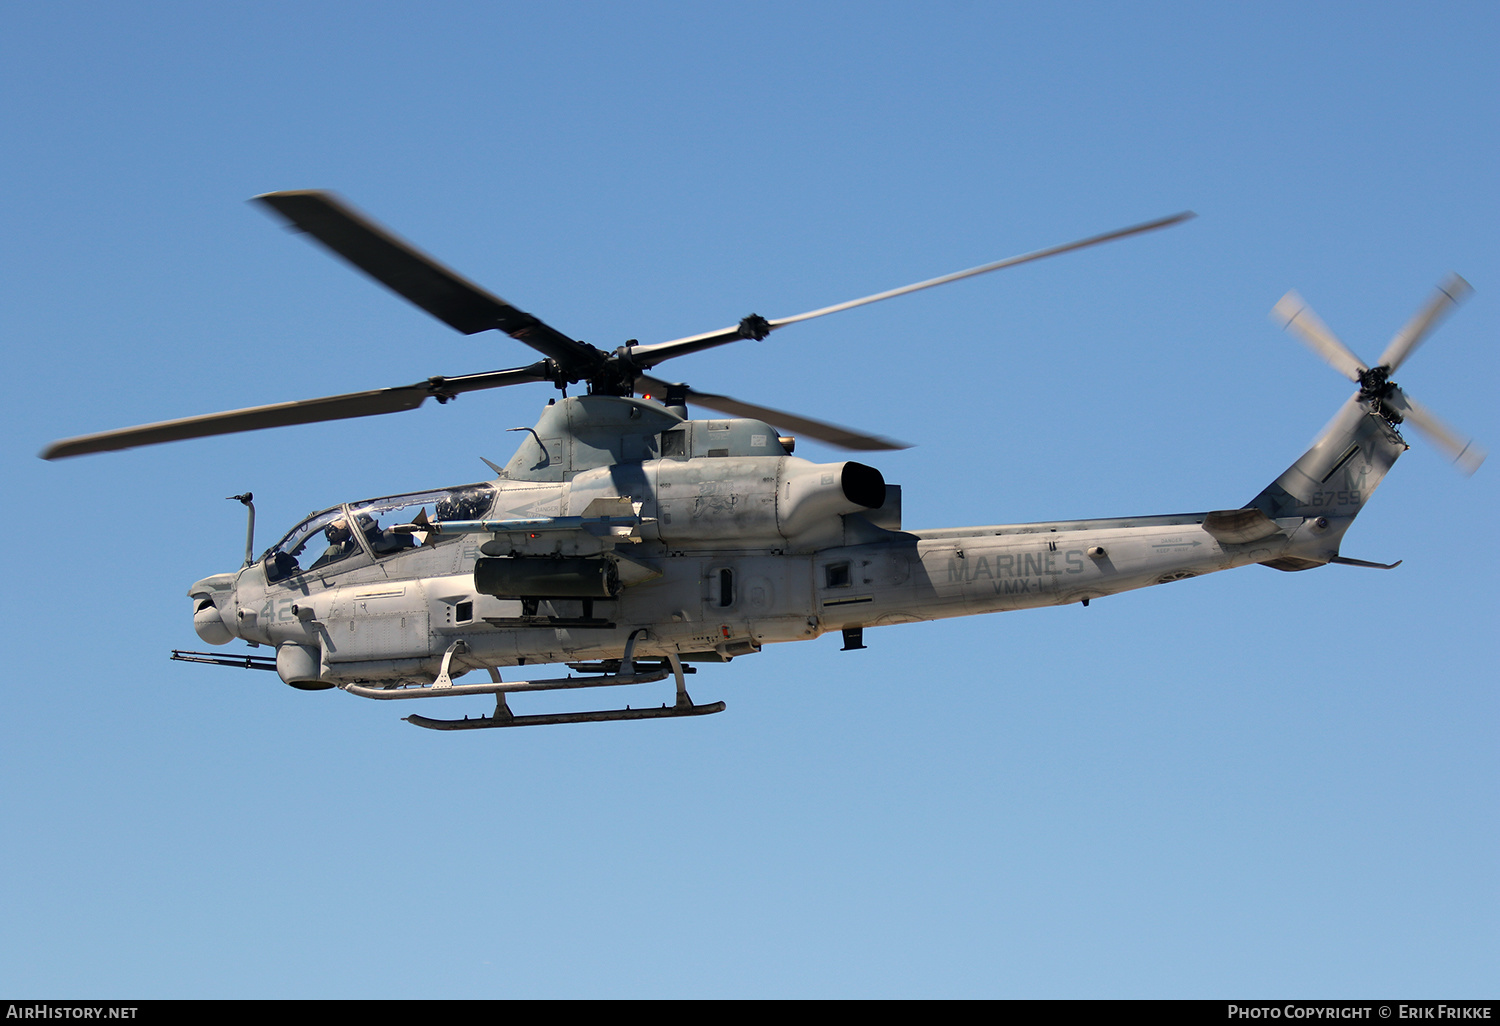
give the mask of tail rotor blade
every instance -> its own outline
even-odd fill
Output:
[[[1437,289],[1428,302],[1417,314],[1393,339],[1379,359],[1378,365],[1387,367],[1392,374],[1426,338],[1442,319],[1469,295],[1473,290],[1467,281],[1455,273],[1450,275]]]
[[[1272,320],[1299,337],[1318,355],[1351,381],[1359,382],[1361,374],[1367,369],[1366,365],[1335,336],[1311,309],[1297,292],[1289,291],[1275,306],[1270,315]]]
[[[1472,475],[1485,460],[1487,453],[1472,439],[1466,439],[1446,424],[1429,410],[1402,392],[1404,420],[1418,428],[1429,441],[1445,453],[1464,475]]]

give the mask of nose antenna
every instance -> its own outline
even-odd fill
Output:
[[[248,519],[246,541],[245,560],[243,566],[248,567],[254,562],[254,545],[255,509],[253,503],[253,493],[247,492],[242,494],[226,497],[226,500],[234,500],[240,502],[248,508]]]

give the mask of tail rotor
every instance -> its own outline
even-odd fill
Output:
[[[1456,431],[1404,392],[1390,377],[1426,339],[1446,315],[1472,292],[1472,287],[1461,277],[1453,273],[1442,283],[1421,310],[1393,338],[1375,365],[1368,365],[1334,335],[1296,292],[1288,292],[1271,311],[1272,319],[1299,338],[1340,373],[1361,387],[1355,399],[1367,405],[1393,425],[1409,423],[1452,460],[1463,474],[1473,474],[1483,462],[1487,453],[1473,440]]]

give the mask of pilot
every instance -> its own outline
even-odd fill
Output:
[[[357,550],[358,546],[345,518],[340,517],[328,523],[323,532],[328,542],[328,547],[309,569],[317,568],[337,561]]]
[[[476,488],[465,491],[452,492],[437,501],[435,509],[436,519],[440,521],[475,519],[488,509],[490,498],[489,492]]]
[[[352,534],[345,518],[340,517],[329,524],[325,529],[325,536],[331,546],[338,545],[344,545],[352,540]]]

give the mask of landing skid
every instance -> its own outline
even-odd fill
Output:
[[[632,657],[637,638],[643,631],[632,632],[620,661],[610,661],[613,672],[598,675],[504,682],[497,668],[489,667],[490,683],[453,684],[449,672],[453,658],[465,647],[462,641],[455,642],[445,653],[439,675],[433,684],[379,688],[353,683],[343,685],[343,690],[362,697],[384,700],[460,695],[495,694],[496,703],[494,715],[452,720],[413,715],[403,718],[414,725],[435,730],[460,730],[555,724],[667,718],[707,715],[725,710],[724,701],[700,705],[694,703],[685,688],[685,669],[676,653],[667,655],[664,661],[637,669]],[[676,703],[654,707],[516,716],[507,706],[506,693],[622,686],[660,681],[672,673],[676,682]]]
[[[664,668],[638,673],[586,676],[507,682],[498,679],[498,672],[491,670],[492,681],[487,683],[435,685],[380,688],[351,683],[343,686],[343,690],[361,697],[382,700],[389,700],[507,693],[516,692],[577,689],[599,687],[625,686],[659,681],[667,677],[670,671]]]
[[[706,715],[723,711],[727,707],[723,701],[699,705],[694,704],[685,692],[681,692],[675,705],[650,708],[588,711],[582,712],[516,716],[506,705],[503,694],[498,694],[495,715],[457,720],[433,719],[414,714],[403,719],[414,725],[437,730],[462,730],[625,720],[634,720]]]

